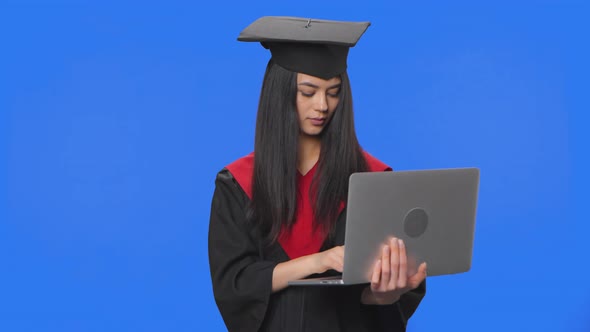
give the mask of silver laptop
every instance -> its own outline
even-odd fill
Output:
[[[430,170],[356,173],[350,176],[346,223],[345,247],[343,272],[341,276],[333,277],[303,279],[289,282],[289,285],[346,285],[370,282],[372,269],[381,252],[380,248],[392,235],[405,241],[408,258],[408,274],[414,274],[422,261],[427,263],[428,276],[433,276],[462,273],[470,270],[471,266],[477,203],[479,187],[479,168],[456,168]]]

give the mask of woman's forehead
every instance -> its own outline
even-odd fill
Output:
[[[297,84],[306,83],[320,87],[328,86],[332,86],[335,84],[341,83],[341,79],[338,75],[330,79],[325,79],[305,74],[301,73],[297,73]]]

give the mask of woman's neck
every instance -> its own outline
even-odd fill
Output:
[[[319,158],[321,149],[321,140],[316,136],[311,136],[301,135],[299,139],[298,148],[298,162],[297,168],[302,175],[305,175],[317,162]]]

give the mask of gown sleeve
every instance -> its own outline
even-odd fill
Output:
[[[368,330],[373,331],[390,331],[392,332],[405,331],[410,318],[416,310],[422,299],[425,295],[426,289],[426,283],[424,280],[417,288],[402,295],[398,301],[390,305],[361,305],[361,311],[369,327]]]
[[[248,198],[234,180],[230,173],[225,169],[217,175],[215,190],[212,201],[208,239],[209,264],[215,300],[224,321],[229,331],[255,331],[259,329],[264,319],[272,290],[272,274],[277,262],[263,260],[261,255],[260,238],[246,223],[246,209]]]
[[[404,325],[407,325],[407,322],[412,315],[413,315],[426,293],[426,280],[424,280],[417,288],[401,296],[400,300],[397,302],[398,306]]]

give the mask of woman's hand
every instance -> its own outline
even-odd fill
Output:
[[[392,238],[387,245],[383,246],[381,258],[375,263],[370,286],[364,289],[361,298],[361,302],[365,304],[372,304],[385,305],[395,303],[405,293],[416,288],[423,282],[426,277],[426,263],[422,263],[419,267],[418,272],[411,276],[407,277],[408,269],[408,264],[405,245],[401,239]]]
[[[339,272],[343,272],[344,246],[337,246],[330,249],[313,255],[315,263],[314,273],[321,273],[325,272],[330,269],[335,270]]]
[[[338,246],[322,252],[304,256],[291,260],[277,264],[273,270],[272,289],[273,292],[277,292],[287,287],[290,280],[296,280],[301,279],[313,274],[323,273],[324,272],[331,269],[342,272],[343,268],[344,246]]]

